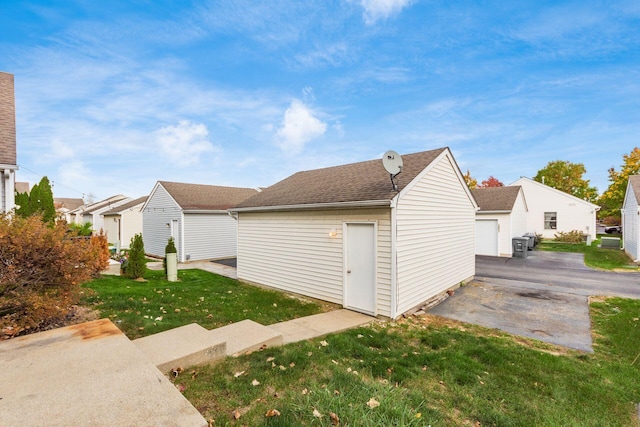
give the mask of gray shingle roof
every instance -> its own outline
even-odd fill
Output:
[[[18,193],[29,193],[30,191],[30,184],[27,182],[20,182],[16,181],[15,184],[15,191]]]
[[[119,213],[143,203],[147,200],[148,196],[143,196],[138,198],[118,206],[103,213],[104,216],[109,215],[119,214]]]
[[[362,162],[307,171],[299,172],[269,187],[252,197],[238,204],[233,208],[245,208],[285,206],[367,201],[390,200],[398,194],[392,187],[389,174],[384,168],[381,159],[377,159]],[[426,151],[402,156],[403,162],[402,172],[397,176],[398,190],[402,190],[422,171],[443,152],[448,149],[441,148],[434,150]]]
[[[73,210],[79,207],[84,205],[84,202],[82,198],[54,198],[54,205],[56,209],[61,209],[63,208],[69,210]]]
[[[634,194],[638,203],[640,204],[640,175],[633,175],[629,177],[629,181],[634,192]]]
[[[511,211],[517,198],[519,192],[521,188],[520,186],[508,186],[504,187],[498,187],[480,188],[470,189],[480,208],[480,212],[485,211]]]
[[[163,181],[158,181],[178,204],[184,210],[226,210],[259,192],[255,189],[249,188],[230,187],[198,184],[192,184]]]
[[[116,195],[89,205],[81,206],[79,209],[83,210],[83,213],[86,214],[92,213],[98,210],[109,206],[109,205],[118,203],[127,197],[123,195]]]

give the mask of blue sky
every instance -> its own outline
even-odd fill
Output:
[[[45,174],[53,181],[55,197],[80,197],[91,192],[97,200],[119,193],[134,197],[148,194],[157,180],[249,187],[268,186],[297,171],[378,158],[388,149],[408,153],[449,146],[463,172],[469,169],[478,182],[492,175],[508,185],[521,176],[533,176],[551,160],[565,160],[586,165],[588,180],[602,192],[608,185],[608,167],[620,168],[622,157],[640,143],[640,4],[637,0],[608,2],[498,1],[343,0],[193,1],[110,0],[20,1],[0,0],[0,70],[15,74],[18,142],[18,180],[36,183]]]

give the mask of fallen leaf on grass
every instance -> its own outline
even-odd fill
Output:
[[[231,415],[232,417],[232,419],[237,420],[241,417],[241,415],[240,411],[236,409],[236,410],[233,411]]]
[[[181,367],[179,367],[172,369],[171,372],[173,375],[173,376],[177,378],[179,374],[183,372],[185,370]]]
[[[322,418],[323,415],[316,409],[314,409],[313,412],[313,416],[318,418]]]
[[[288,365],[292,368],[295,367],[295,363],[293,362],[292,362]]]
[[[236,372],[234,375],[235,378],[237,378],[244,374],[246,372],[244,371],[239,371],[241,372]]]
[[[333,426],[335,426],[339,425],[340,421],[338,416],[334,413],[332,412],[328,414],[331,420]]]
[[[215,424],[215,420],[213,419],[209,419],[208,422],[208,427],[213,427]]]
[[[340,363],[334,360],[332,360],[332,363],[336,365],[337,365],[339,364]]]
[[[252,385],[255,386],[261,385],[260,384],[260,382],[256,380],[258,379],[255,379],[252,381]]]
[[[268,362],[273,362],[271,361],[275,360],[275,357],[269,357],[265,360]]]
[[[276,409],[270,409],[265,415],[265,417],[270,417],[279,416],[282,414]]]
[[[373,399],[375,398],[370,398],[370,399],[367,403],[368,406],[373,409],[381,405],[380,404],[377,400]]]
[[[304,395],[308,394],[308,390],[309,389],[305,388],[302,390],[302,394]]]
[[[320,342],[321,346],[327,346],[329,345],[327,341],[324,340]]]

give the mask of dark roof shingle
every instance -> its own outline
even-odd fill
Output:
[[[257,189],[248,188],[217,186],[212,185],[180,183],[164,181],[158,181],[178,204],[184,210],[226,210],[233,206],[258,193]]]
[[[295,173],[289,177],[265,189],[261,192],[236,205],[235,208],[273,207],[280,206],[307,205],[365,201],[390,200],[398,194],[392,187],[389,174],[384,168],[381,159],[376,159],[362,162]],[[403,170],[396,178],[400,192],[404,188],[422,171],[442,153],[447,148],[442,148],[402,156],[403,162]]]
[[[480,212],[485,211],[511,211],[517,198],[519,192],[521,188],[520,186],[507,186],[503,187],[498,187],[480,188],[470,189],[480,208]]]

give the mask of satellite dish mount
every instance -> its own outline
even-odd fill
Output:
[[[382,161],[385,169],[390,174],[390,178],[392,185],[394,191],[398,191],[398,187],[397,182],[393,180],[402,172],[403,162],[401,156],[396,152],[391,150],[384,153]]]

